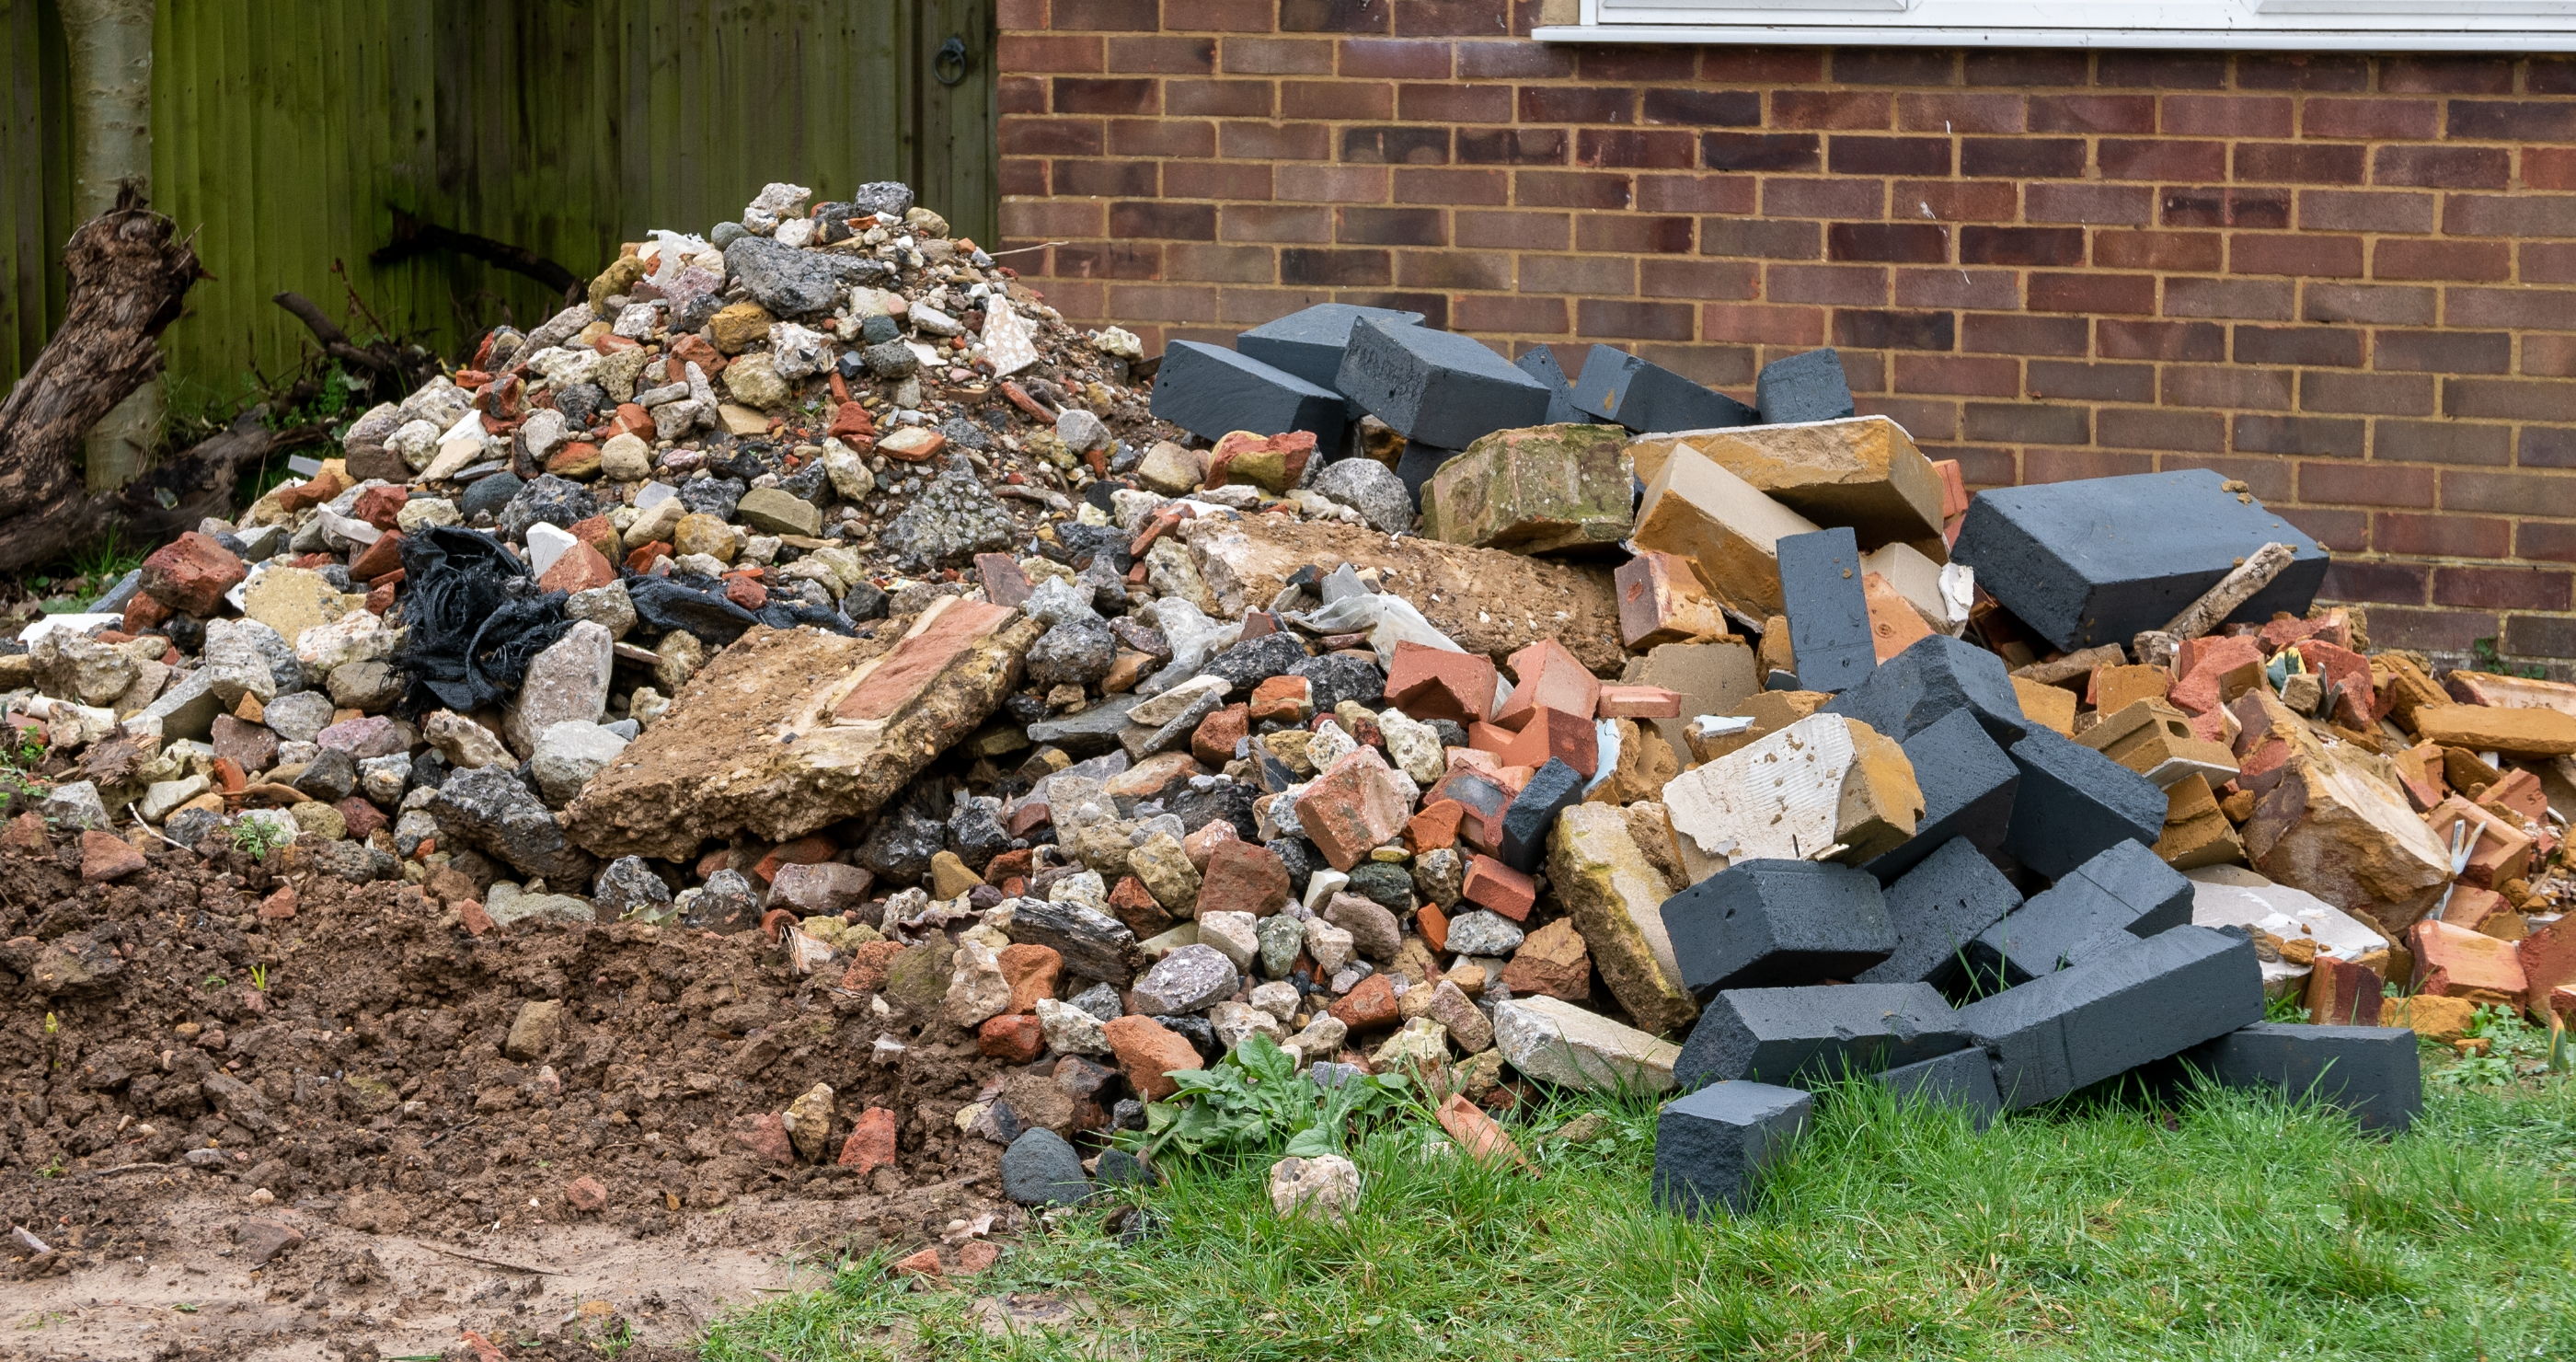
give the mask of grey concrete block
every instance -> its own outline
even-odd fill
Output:
[[[1958,1009],[1958,1022],[1994,1057],[1997,1088],[2008,1110],[2035,1106],[2262,1020],[2264,995],[2253,943],[2243,935],[2186,925],[2126,946],[2091,956],[2056,972]]]
[[[1513,361],[1515,367],[1550,387],[1552,395],[1543,421],[1548,424],[1583,423],[1590,419],[1587,414],[1575,408],[1570,401],[1574,382],[1566,376],[1550,348],[1541,344],[1534,347]]]
[[[1764,366],[1757,376],[1755,408],[1762,424],[1802,423],[1849,418],[1857,412],[1837,350],[1825,348],[1783,358]]]
[[[1972,499],[1951,557],[1974,567],[1979,585],[2055,646],[2070,651],[2110,642],[2126,643],[2139,631],[2158,629],[2268,541],[2287,543],[2297,552],[2290,566],[2228,617],[2233,622],[2263,622],[2280,610],[2302,616],[2322,583],[2329,556],[2313,539],[2261,504],[2226,489],[2218,472],[2198,469],[1987,490]]]
[[[1545,854],[1548,836],[1559,813],[1581,801],[1585,779],[1562,759],[1552,757],[1533,774],[1505,812],[1497,859],[1524,873],[1534,872]]]
[[[2123,841],[2089,859],[1972,941],[1966,951],[1972,975],[1990,988],[2015,985],[2056,971],[2095,948],[2107,933],[2122,932],[2142,939],[2190,922],[2194,884],[2139,842]]]
[[[1905,1102],[1958,1108],[1969,1114],[1977,1131],[1985,1131],[2002,1112],[2003,1106],[1995,1085],[1992,1060],[1982,1048],[1965,1048],[1941,1056],[1890,1069],[1874,1075],[1875,1080]]]
[[[1941,994],[1924,984],[1853,985],[1724,990],[1703,1011],[1674,1066],[1676,1083],[1688,1090],[1716,1081],[1741,1079],[1808,1088],[1915,1062],[1963,1048],[1970,1043]]]
[[[2231,1088],[2269,1087],[2283,1092],[2294,1102],[2316,1102],[2349,1111],[2364,1129],[2394,1134],[2406,1131],[2422,1108],[2422,1086],[2417,1034],[2407,1027],[2329,1026],[2259,1022],[2187,1051],[2181,1057],[2185,1064]]]
[[[1249,430],[1266,435],[1293,430],[1312,431],[1321,449],[1339,449],[1346,425],[1342,395],[1270,365],[1226,349],[1197,342],[1173,341],[1166,346],[1151,398],[1151,413],[1212,442],[1233,430]]]
[[[1236,351],[1322,387],[1333,388],[1353,325],[1362,318],[1386,321],[1391,324],[1418,326],[1425,320],[1422,313],[1336,303],[1319,303],[1236,335]]]
[[[1365,318],[1355,323],[1334,385],[1402,435],[1444,448],[1462,449],[1484,433],[1539,424],[1544,418],[1552,390],[1475,340],[1459,334]]]
[[[2124,840],[2153,845],[2161,835],[2167,804],[2165,793],[2137,773],[2054,732],[2036,727],[2009,749],[2021,775],[2004,852],[2015,860],[2049,879],[2062,877],[2079,865]]]
[[[1981,853],[1999,854],[2007,836],[2020,770],[1971,713],[1956,711],[1901,742],[1926,802],[1913,839],[1863,866],[1884,884],[1891,883],[1954,838],[1966,838]]]
[[[1778,569],[1799,682],[1806,689],[1837,693],[1864,682],[1877,666],[1856,534],[1847,527],[1786,536],[1776,542]]]
[[[2022,904],[2022,895],[1967,837],[1952,837],[1905,875],[1884,887],[1883,900],[1899,941],[1889,959],[1854,977],[1854,983],[1925,983],[1947,991],[1966,984],[1969,947],[1980,935]]]
[[[1418,440],[1408,440],[1395,468],[1396,475],[1403,484],[1417,513],[1420,509],[1423,486],[1441,465],[1458,456],[1460,450],[1432,445]]]
[[[1998,655],[1961,640],[1937,634],[1924,637],[1876,667],[1864,681],[1824,705],[1823,712],[1847,715],[1902,743],[1950,714],[1963,709],[1974,714],[1996,743],[2007,748],[2031,730],[2006,669]]]
[[[1733,425],[1754,425],[1754,409],[1715,389],[1706,389],[1664,367],[1608,345],[1596,345],[1584,359],[1584,371],[1574,378],[1574,409],[1645,434],[1647,430],[1716,430]]]
[[[1657,1122],[1653,1194],[1659,1207],[1693,1219],[1704,1219],[1716,1209],[1739,1213],[1754,1203],[1765,1170],[1787,1154],[1806,1130],[1814,1100],[1804,1091],[1758,1083],[1728,1082],[1707,1086],[1667,1104]]]
[[[1780,859],[1743,860],[1664,901],[1660,910],[1684,984],[1704,1005],[1721,990],[1806,985],[1830,978],[1846,980],[1888,958],[1898,943],[1876,880],[1860,870],[1840,865]]]
[[[1738,427],[1757,423],[1753,408],[1644,359],[1607,345],[1595,344],[1589,352],[1581,373],[1576,377],[1570,402],[1577,410],[1638,432],[1666,432]]]

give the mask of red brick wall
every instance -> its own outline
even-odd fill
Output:
[[[1863,411],[1888,413],[1981,486],[2206,465],[2239,478],[2338,554],[2329,594],[2369,605],[2374,642],[2457,655],[2482,636],[2561,670],[2576,646],[2576,62],[2542,59],[1551,46],[1530,41],[1531,0],[1002,0],[1004,247],[1050,246],[1010,258],[1070,318],[1124,324],[1148,339],[1216,339],[1320,299],[1409,307],[1511,353],[1548,343],[1572,366],[1591,341],[1610,342],[1746,397],[1762,362],[1819,344],[1839,346]]]

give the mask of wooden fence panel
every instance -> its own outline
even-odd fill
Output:
[[[174,411],[238,400],[250,367],[278,376],[300,362],[307,336],[269,297],[292,288],[365,331],[350,294],[389,328],[448,350],[496,320],[532,324],[561,304],[535,281],[443,252],[376,267],[366,257],[393,238],[395,213],[525,246],[585,277],[653,227],[704,233],[776,178],[832,196],[867,180],[904,178],[961,233],[991,243],[997,214],[993,0],[426,0],[161,0],[154,42],[154,202],[191,231],[212,278],[192,290],[188,312],[167,332]],[[0,101],[0,382],[15,380],[61,314],[54,255],[70,229],[60,30],[51,0],[0,0],[13,87]],[[938,84],[929,64],[951,33],[970,50],[968,76],[955,88]]]

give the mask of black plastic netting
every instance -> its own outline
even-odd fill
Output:
[[[399,712],[409,717],[439,705],[462,713],[505,700],[517,692],[534,657],[567,633],[573,622],[563,612],[564,592],[541,593],[530,570],[491,536],[443,525],[406,538],[399,549],[404,570],[403,615],[408,634],[391,661],[409,678]]]
[[[729,646],[755,623],[782,630],[805,624],[847,636],[856,631],[841,614],[800,601],[773,599],[758,611],[751,611],[725,598],[718,590],[703,589],[674,578],[637,576],[627,579],[627,590],[640,622],[656,632],[684,631],[712,647]]]

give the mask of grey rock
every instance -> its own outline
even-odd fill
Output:
[[[673,896],[668,886],[640,857],[626,856],[614,860],[601,870],[593,885],[593,900],[602,917],[623,917],[632,916],[654,918],[666,915]]]
[[[601,771],[617,760],[627,742],[594,722],[566,721],[548,725],[539,738],[529,766],[542,796],[555,807],[567,804]]]
[[[498,525],[506,537],[514,541],[524,541],[528,528],[539,522],[566,527],[597,514],[600,508],[586,486],[548,473],[526,483],[499,513]]]
[[[334,803],[347,798],[354,792],[357,781],[357,764],[348,753],[334,749],[325,749],[310,761],[292,783],[294,788],[312,798],[327,803]]]
[[[1025,663],[1029,680],[1042,688],[1063,684],[1092,685],[1107,675],[1115,661],[1116,641],[1106,622],[1095,616],[1083,619],[1067,619],[1050,627],[1027,652]]]
[[[741,283],[753,301],[781,318],[793,318],[829,310],[839,298],[841,279],[824,254],[787,246],[765,237],[746,236],[723,248],[728,279]]]
[[[610,677],[615,662],[613,637],[603,625],[593,621],[579,621],[532,660],[520,691],[504,712],[503,730],[513,749],[523,756],[533,756],[542,735],[554,725],[567,722],[595,723],[604,716]]]
[[[883,880],[899,885],[914,884],[927,878],[932,858],[945,847],[946,826],[908,801],[882,813],[858,849],[856,857],[859,864]]]
[[[388,811],[396,809],[407,791],[412,770],[412,758],[407,754],[390,754],[364,759],[358,763],[358,790],[371,802]]]
[[[596,622],[608,630],[613,640],[624,638],[635,626],[637,618],[630,596],[621,581],[569,595],[565,603],[565,614],[575,620]]]
[[[1464,956],[1506,956],[1523,944],[1525,934],[1508,920],[1490,911],[1480,910],[1459,915],[1451,920],[1445,946],[1452,953]]]
[[[690,928],[728,934],[743,932],[757,927],[762,911],[760,896],[746,876],[729,869],[710,875],[705,885],[687,906],[682,918],[683,925]]]
[[[1298,920],[1284,913],[1261,917],[1256,924],[1256,936],[1259,942],[1259,970],[1265,978],[1277,980],[1289,978],[1303,945],[1303,927]]]
[[[591,868],[592,858],[568,842],[561,828],[535,793],[506,768],[488,767],[453,773],[427,806],[443,828],[465,844],[483,850],[526,874],[542,876],[552,881],[579,882]]]
[[[264,718],[267,725],[286,742],[312,742],[321,731],[330,724],[334,708],[328,696],[315,692],[300,692],[280,696],[266,705]]]
[[[1193,945],[1178,948],[1157,961],[1134,986],[1133,999],[1136,1007],[1145,1013],[1181,1015],[1195,1012],[1234,994],[1241,981],[1231,961],[1211,946]]]
[[[900,181],[878,181],[860,185],[851,194],[852,217],[862,212],[872,212],[880,216],[900,220],[915,204],[914,190]]]
[[[365,660],[345,663],[333,669],[325,681],[330,700],[339,707],[357,709],[364,713],[379,713],[388,709],[401,698],[407,683],[404,675],[384,660]]]
[[[470,483],[458,499],[458,511],[468,521],[487,513],[497,516],[504,510],[526,484],[514,474],[501,472]]]
[[[1386,466],[1368,458],[1348,458],[1325,467],[1313,481],[1314,492],[1355,509],[1370,527],[1391,534],[1410,530],[1414,519],[1414,503],[1401,480]]]
[[[929,484],[887,529],[880,542],[902,565],[914,569],[965,565],[976,553],[1002,551],[1010,547],[1015,533],[1011,515],[977,479],[971,468],[958,461]]]
[[[1001,1162],[1003,1193],[1008,1200],[1023,1206],[1079,1203],[1091,1195],[1092,1185],[1074,1148],[1051,1130],[1036,1128],[1021,1133],[1005,1150]]]
[[[1105,983],[1098,984],[1075,995],[1069,1000],[1068,1005],[1081,1010],[1103,1022],[1111,1021],[1124,1014],[1124,1007],[1116,989]]]
[[[892,340],[868,346],[861,352],[862,359],[871,373],[879,380],[893,382],[910,377],[917,372],[920,366],[918,355],[902,340]]]
[[[735,517],[741,498],[748,491],[748,483],[738,478],[710,478],[691,479],[680,484],[678,491],[679,501],[691,512],[708,514],[730,521]]]

